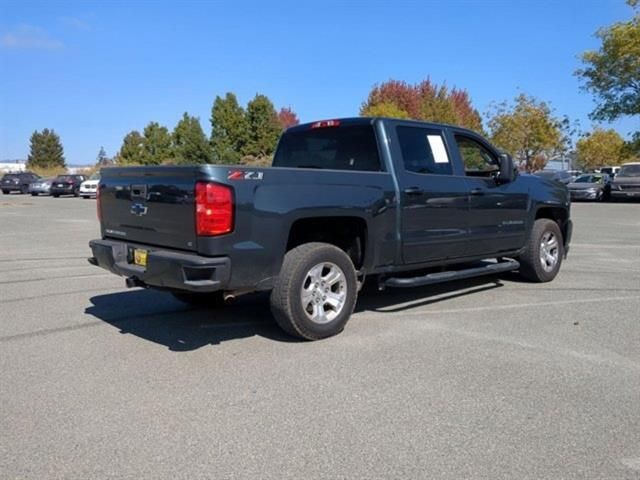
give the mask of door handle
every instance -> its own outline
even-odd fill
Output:
[[[470,195],[477,196],[481,196],[485,194],[485,190],[481,188],[475,188],[470,191]]]
[[[420,195],[424,193],[424,190],[419,187],[413,186],[415,187],[409,187],[405,189],[404,190],[403,192],[407,195]]]

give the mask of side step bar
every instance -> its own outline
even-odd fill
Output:
[[[387,287],[404,288],[421,286],[468,278],[517,270],[520,266],[519,262],[514,260],[505,260],[495,263],[491,263],[483,266],[454,271],[447,271],[428,274],[423,276],[406,278],[398,277],[390,277],[383,280],[380,285],[381,288]]]

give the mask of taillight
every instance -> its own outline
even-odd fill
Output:
[[[339,120],[325,120],[323,121],[319,121],[312,124],[310,128],[313,129],[320,128],[337,127],[341,124]]]
[[[196,227],[197,235],[202,236],[212,236],[224,234],[231,232],[233,228],[234,207],[233,202],[233,191],[231,187],[214,183],[202,182],[197,182],[195,190],[196,216]]]

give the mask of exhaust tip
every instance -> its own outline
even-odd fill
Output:
[[[129,277],[125,279],[125,283],[127,288],[141,287],[145,287],[145,286],[144,282],[143,282],[136,277]]]

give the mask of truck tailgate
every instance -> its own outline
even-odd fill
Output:
[[[197,238],[195,228],[194,192],[198,169],[181,167],[131,167],[127,168],[103,168],[99,196],[103,235],[107,237],[145,244],[191,251],[195,251],[197,247]]]

